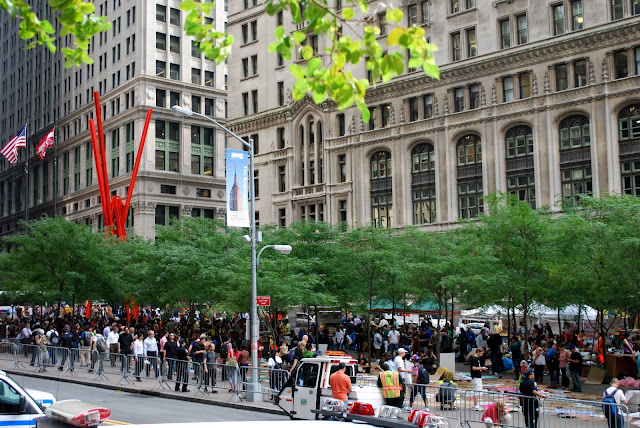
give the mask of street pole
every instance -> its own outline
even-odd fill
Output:
[[[250,191],[250,218],[251,240],[251,297],[252,295],[250,318],[251,327],[250,334],[251,364],[253,368],[251,386],[248,396],[249,401],[262,401],[262,397],[260,392],[259,375],[258,345],[259,337],[259,321],[257,315],[257,274],[256,251],[257,241],[256,237],[255,216],[254,162],[254,155],[253,138],[247,142],[214,119],[181,106],[174,106],[170,108],[174,114],[179,116],[181,115],[196,116],[202,118],[211,122],[219,128],[240,142],[249,149],[250,173],[249,179]]]

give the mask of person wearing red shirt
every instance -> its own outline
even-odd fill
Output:
[[[485,423],[487,428],[496,427],[504,425],[510,425],[512,419],[509,410],[504,402],[498,401],[488,406],[485,411],[482,417],[482,421]]]

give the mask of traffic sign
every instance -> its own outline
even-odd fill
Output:
[[[257,306],[270,306],[270,296],[257,296]]]

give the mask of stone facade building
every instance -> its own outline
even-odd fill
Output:
[[[185,13],[179,10],[180,0],[107,0],[94,2],[97,14],[107,16],[112,26],[107,32],[95,36],[89,49],[93,64],[65,69],[61,54],[52,54],[43,47],[24,51],[25,43],[18,38],[18,20],[12,19],[5,13],[0,14],[0,66],[2,70],[0,77],[0,139],[3,145],[28,122],[29,167],[28,186],[25,174],[26,152],[21,148],[18,166],[12,166],[3,157],[0,161],[0,235],[15,232],[18,220],[26,218],[25,207],[28,201],[28,218],[62,215],[71,220],[91,225],[95,231],[104,226],[87,120],[94,117],[93,90],[100,93],[105,136],[107,165],[111,194],[125,198],[143,127],[146,110],[153,107],[154,112],[149,129],[127,224],[130,233],[153,238],[155,225],[167,223],[169,218],[182,216],[225,217],[224,176],[225,135],[203,120],[180,120],[171,114],[170,106],[180,104],[225,122],[227,67],[204,59],[184,32]],[[35,155],[35,145],[56,125],[56,148],[50,148],[43,163]],[[223,31],[227,14],[225,1],[219,1],[210,17],[219,31]],[[39,16],[52,19],[45,0],[31,2]],[[58,39],[58,48],[68,46],[71,38]]]
[[[297,29],[287,15],[268,16],[259,1],[230,2],[228,29],[235,37],[237,45],[230,60],[229,93],[229,119],[234,132],[256,140],[257,215],[261,224],[273,223],[283,227],[298,219],[387,227],[418,225],[434,230],[450,227],[461,218],[471,218],[483,211],[482,196],[494,190],[513,193],[536,207],[548,205],[559,211],[558,201],[585,193],[599,194],[614,193],[640,194],[640,0],[400,0],[408,24],[423,26],[430,41],[440,48],[434,55],[441,70],[441,80],[428,79],[421,70],[410,70],[386,83],[377,83],[366,95],[372,119],[366,124],[355,107],[341,112],[329,101],[317,106],[309,99],[291,100],[292,81],[287,62],[266,50],[279,23],[289,31]],[[383,37],[390,29],[382,4],[372,0],[367,18],[379,24]],[[306,41],[318,52],[322,52],[324,40],[313,37]],[[364,63],[354,71],[361,79],[367,76]],[[330,5],[340,10],[341,0],[329,0]],[[357,34],[358,28],[345,28],[347,34]]]

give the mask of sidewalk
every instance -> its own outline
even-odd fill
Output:
[[[195,385],[188,385],[189,392],[178,392],[174,390],[175,382],[170,381],[159,383],[157,379],[141,378],[141,382],[137,382],[134,376],[130,375],[127,380],[123,380],[122,375],[104,374],[97,378],[95,372],[90,373],[85,367],[76,366],[74,372],[65,373],[54,367],[47,367],[45,372],[36,372],[36,367],[27,364],[17,369],[12,361],[0,361],[0,369],[10,374],[29,376],[33,378],[43,378],[113,390],[119,390],[131,393],[137,393],[165,398],[196,402],[238,409],[264,412],[275,414],[284,414],[282,410],[271,401],[253,402],[246,401],[242,394],[230,393],[227,389],[215,388],[219,392],[215,394],[200,392]],[[109,361],[105,361],[105,367],[109,365]]]

